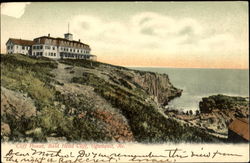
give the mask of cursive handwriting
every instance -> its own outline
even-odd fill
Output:
[[[62,149],[55,150],[35,149],[31,148],[29,152],[24,152],[18,151],[11,149],[5,154],[3,158],[4,158],[6,163],[10,162],[19,163],[48,163],[46,162],[53,163],[73,163],[96,162],[137,162],[141,163],[148,162],[176,162],[176,160],[182,160],[188,158],[208,158],[213,159],[217,157],[241,157],[242,155],[234,153],[226,153],[218,150],[212,151],[204,151],[202,147],[200,151],[186,151],[182,149],[178,148],[170,149],[166,149],[159,152],[161,153],[153,153],[152,151],[144,154],[128,153],[122,153],[116,152],[111,153],[106,152],[106,153],[90,151],[86,150],[78,150],[73,152],[68,150]]]

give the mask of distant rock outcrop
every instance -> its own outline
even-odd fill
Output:
[[[239,97],[229,96],[218,94],[220,95],[215,95],[203,98],[201,102],[199,104],[200,108],[199,121],[196,122],[200,124],[209,130],[214,131],[212,132],[223,134],[227,137],[228,133],[228,127],[231,122],[237,118],[247,118],[248,120],[249,114],[249,98]]]
[[[167,114],[176,118],[183,121],[189,125],[194,126],[203,130],[210,135],[216,136],[219,137],[225,141],[227,141],[228,133],[228,127],[231,122],[237,118],[244,118],[248,119],[249,117],[249,98],[245,97],[239,97],[229,96],[218,94],[220,95],[215,95],[207,97],[202,98],[202,102],[201,100],[199,104],[200,109],[199,111],[197,110],[195,115],[193,114],[185,114],[182,112],[177,112],[179,111],[172,112],[167,110],[166,113]]]
[[[247,109],[246,107],[248,104],[248,98],[240,97],[236,97],[223,95],[219,94],[220,95],[215,95],[207,97],[202,98],[202,100],[199,104],[201,114],[202,113],[210,113],[218,110],[225,113],[235,113],[231,115],[229,117],[235,116],[240,117],[247,117],[248,113],[249,114]]]

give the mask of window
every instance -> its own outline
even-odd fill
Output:
[[[55,47],[53,45],[52,49],[55,50]]]
[[[40,45],[40,49],[43,49],[43,47],[44,46]]]
[[[22,46],[22,50],[25,50],[25,46]]]
[[[7,46],[8,51],[9,50],[13,48],[12,46]]]

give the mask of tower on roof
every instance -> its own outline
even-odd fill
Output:
[[[72,35],[69,31],[70,27],[69,29],[70,25],[68,22],[68,33],[64,34],[64,38],[71,41],[73,40],[73,33]]]

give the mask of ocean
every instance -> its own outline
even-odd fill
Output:
[[[170,102],[167,107],[174,109],[185,111],[190,110],[194,111],[199,109],[199,103],[202,99],[202,97],[206,97],[212,95],[222,94],[227,95],[249,97],[249,70],[229,69],[208,69],[186,68],[161,68],[133,67],[129,67],[137,70],[150,71],[155,72],[164,73],[168,74],[170,81],[174,86],[183,90],[182,96],[171,101]]]

